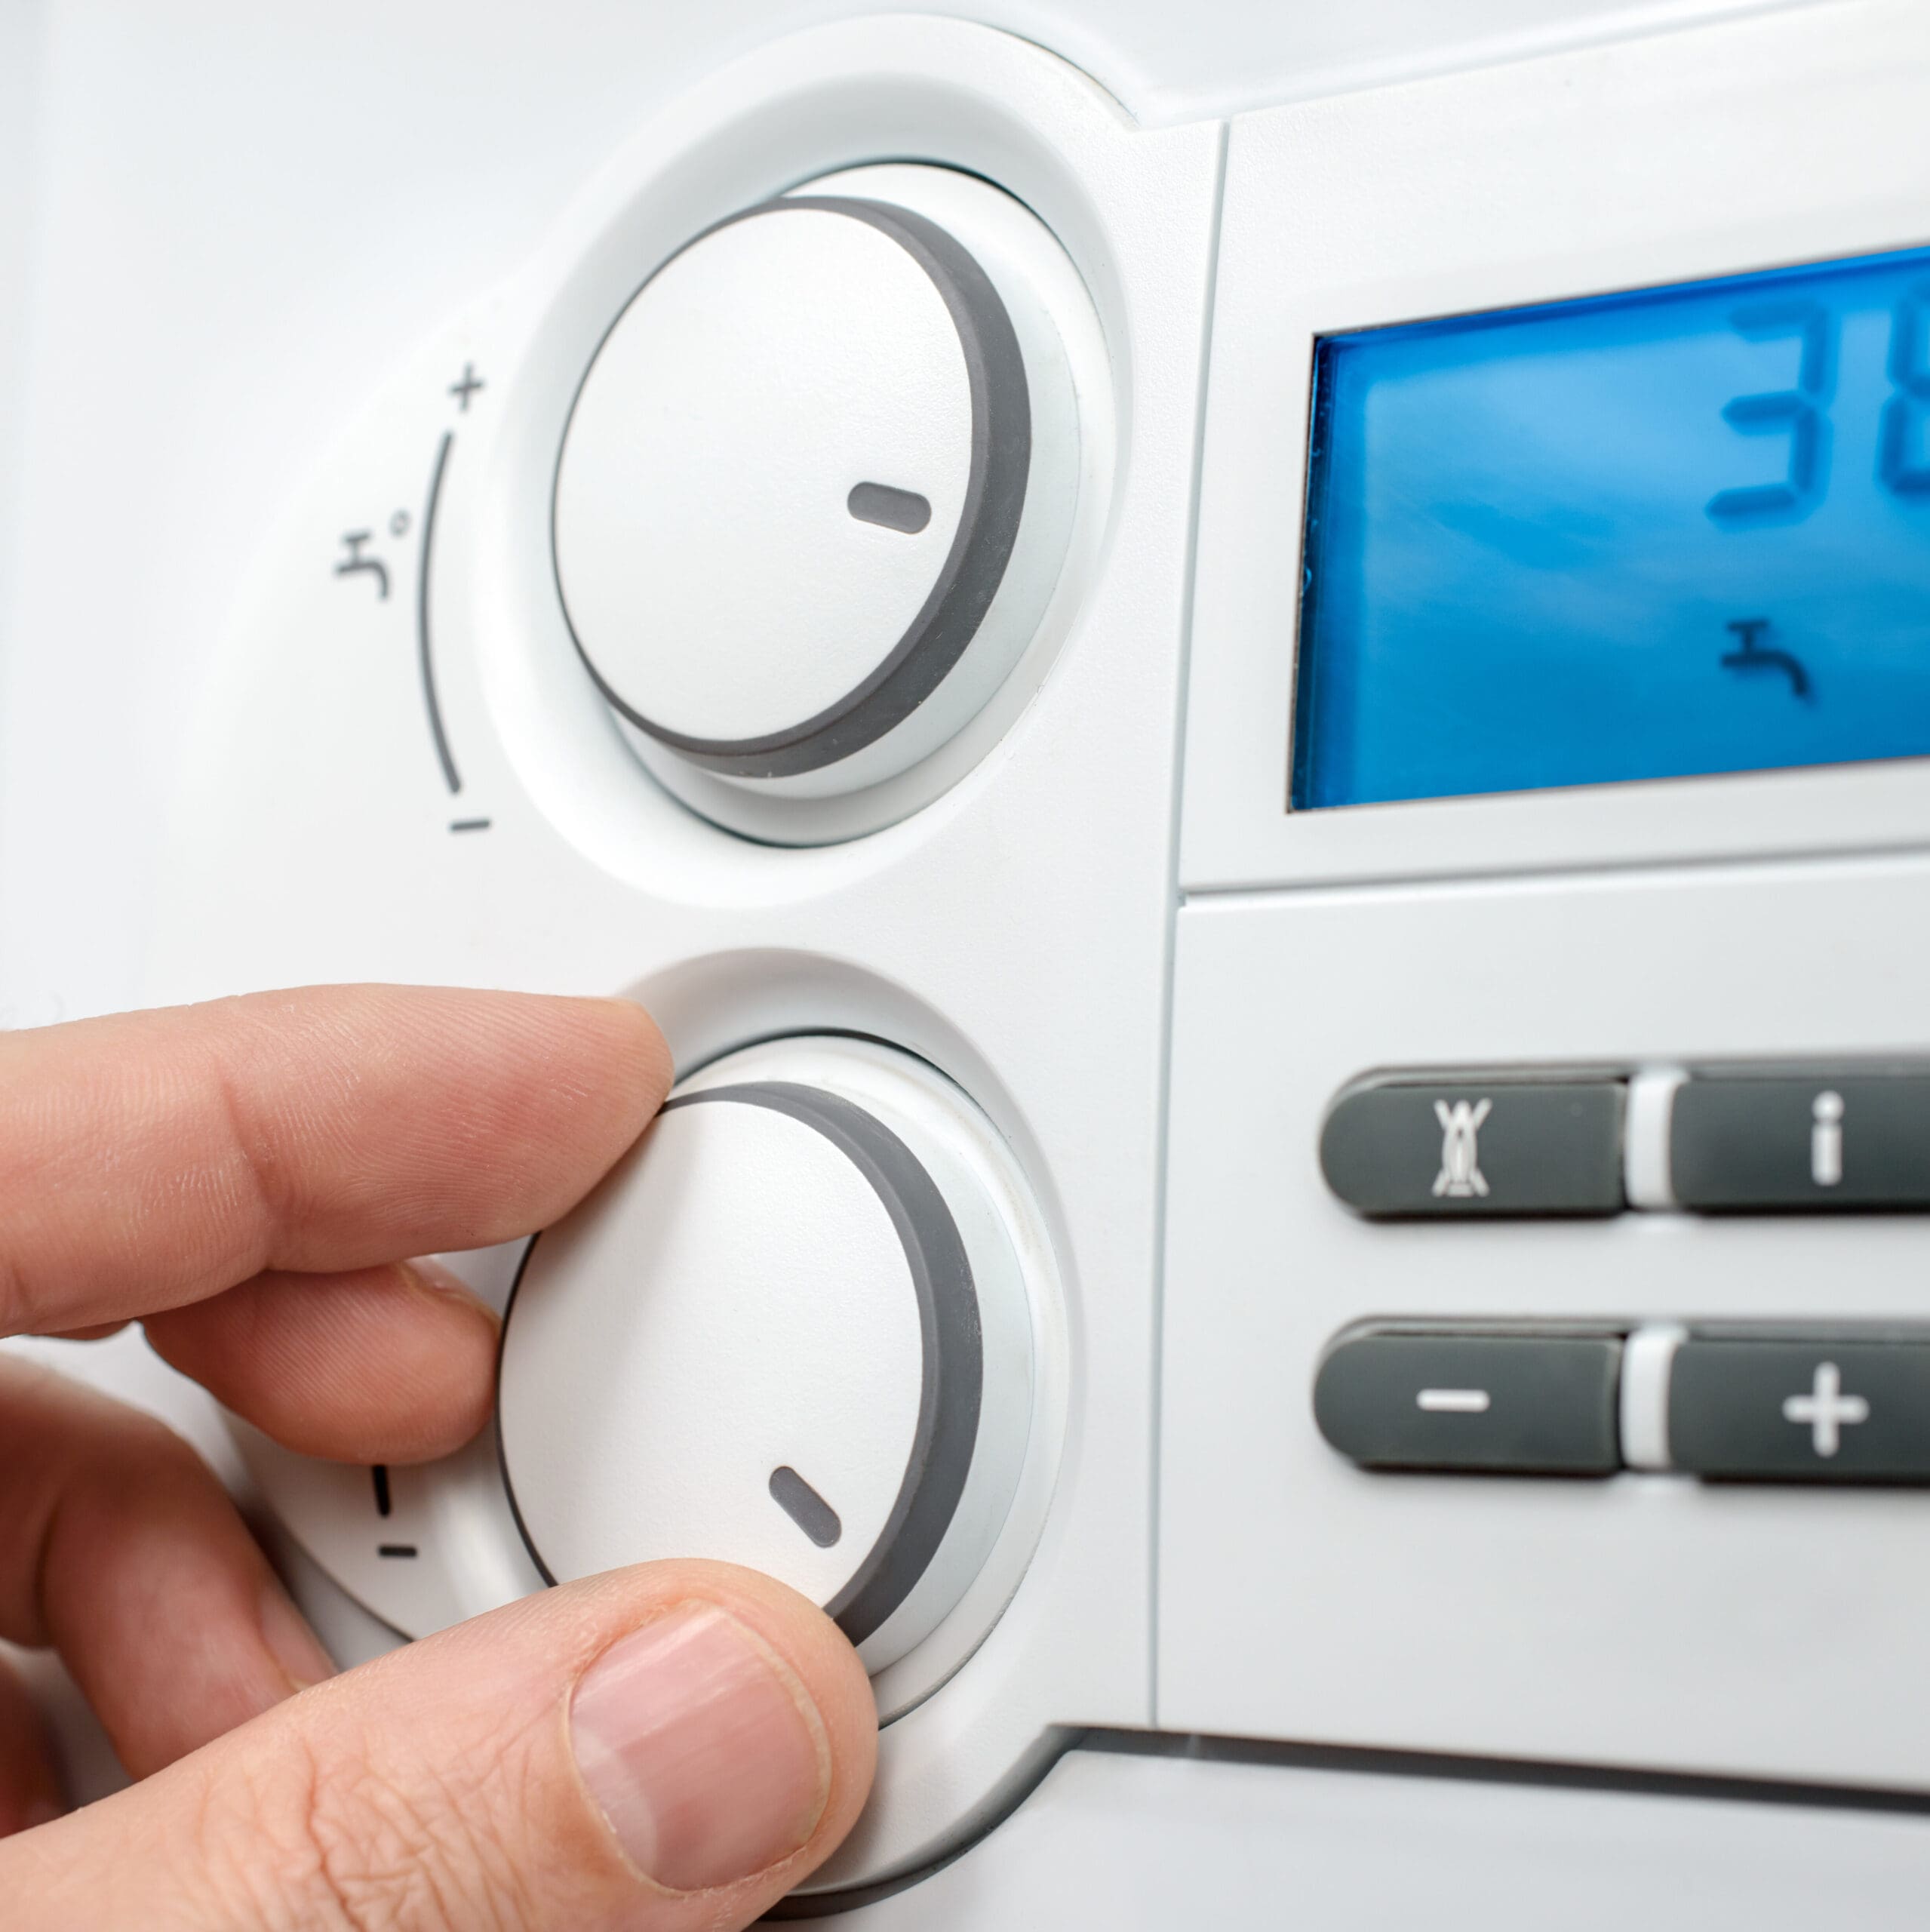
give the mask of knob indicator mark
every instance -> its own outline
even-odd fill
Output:
[[[820,1549],[835,1546],[842,1535],[842,1523],[837,1514],[822,1495],[792,1468],[785,1464],[773,1469],[767,1484],[772,1497],[809,1539]]]
[[[916,534],[927,527],[933,513],[929,500],[917,492],[873,482],[862,481],[853,486],[847,498],[847,507],[853,518],[908,534]]]

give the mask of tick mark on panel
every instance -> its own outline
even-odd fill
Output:
[[[815,1488],[789,1466],[779,1466],[771,1472],[768,1486],[772,1497],[813,1543],[822,1549],[834,1546],[842,1534],[841,1521],[834,1509]]]
[[[386,1544],[378,1545],[378,1556],[383,1558],[415,1559],[419,1555],[417,1546],[411,1544]]]
[[[450,748],[441,714],[435,678],[431,633],[430,581],[436,513],[453,434],[445,430],[440,441],[430,481],[423,519],[417,589],[417,622],[419,671],[434,749],[448,790],[452,796],[460,792],[463,785]]]
[[[449,829],[452,834],[479,831],[490,829],[492,821],[486,817],[453,820],[450,822]]]
[[[392,1514],[392,1503],[389,1469],[386,1465],[373,1466],[370,1472],[376,1509],[380,1517],[386,1518]]]

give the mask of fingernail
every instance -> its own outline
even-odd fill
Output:
[[[610,1647],[579,1683],[570,1713],[573,1749],[582,1777],[632,1863],[662,1887],[688,1892],[727,1884],[760,1872],[802,1846],[815,1828],[828,1798],[831,1761],[822,1721],[800,1681],[766,1644],[739,1621],[711,1604],[680,1605]]]
[[[335,1675],[337,1669],[300,1613],[278,1583],[272,1581],[263,1589],[260,1623],[266,1646],[297,1692]]]
[[[456,1272],[440,1262],[428,1257],[419,1257],[398,1264],[404,1273],[414,1278],[416,1282],[433,1294],[456,1300],[478,1311],[493,1322],[498,1321],[494,1312]]]

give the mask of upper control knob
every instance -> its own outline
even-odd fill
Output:
[[[828,1607],[874,1672],[903,1656],[940,1623],[978,1572],[1006,1518],[1024,1454],[1032,1400],[1030,1309],[1011,1232],[970,1157],[991,1127],[949,1084],[918,1061],[857,1041],[788,1041],[731,1057],[681,1088],[625,1162],[585,1204],[534,1243],[509,1307],[502,1354],[500,1423],[505,1476],[530,1551],[546,1576],[561,1580],[656,1556],[716,1556],[772,1572]]]
[[[567,426],[556,479],[553,528],[558,585],[578,650],[607,700],[657,758],[665,753],[725,780],[821,794],[875,783],[922,758],[977,711],[1030,640],[1069,530],[1078,426],[1062,346],[1000,234],[1038,224],[1000,191],[940,170],[895,168],[836,178],[840,192],[805,190],[741,212],[691,242],[650,277],[616,321],[588,372]],[[942,222],[899,199],[852,192],[874,173],[896,192],[929,176],[965,221]]]

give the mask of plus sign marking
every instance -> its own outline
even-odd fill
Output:
[[[466,361],[460,380],[450,386],[447,393],[458,399],[459,412],[466,413],[472,395],[487,386],[475,373],[472,364]]]
[[[1842,1394],[1841,1372],[1835,1363],[1825,1361],[1817,1367],[1810,1394],[1791,1395],[1783,1404],[1782,1412],[1786,1421],[1811,1427],[1814,1452],[1821,1458],[1836,1457],[1841,1446],[1841,1427],[1864,1423],[1870,1419],[1870,1404],[1861,1396]]]

